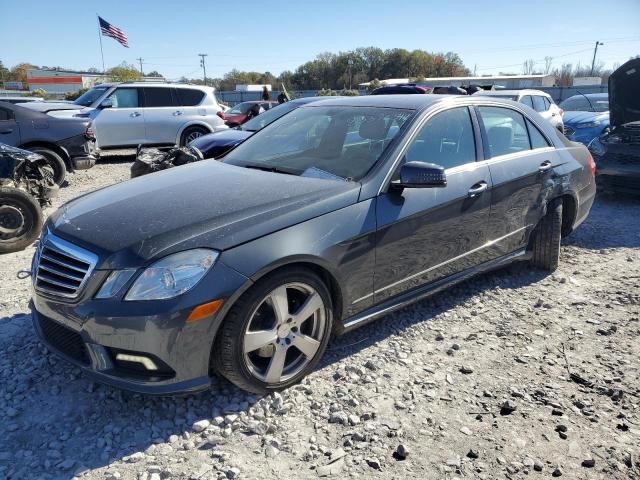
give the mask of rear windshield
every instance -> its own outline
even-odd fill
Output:
[[[86,107],[90,106],[104,94],[110,87],[94,87],[86,92],[76,99],[73,103],[79,105]]]
[[[234,115],[241,114],[246,114],[249,110],[254,104],[250,103],[240,103],[227,111],[226,114]]]

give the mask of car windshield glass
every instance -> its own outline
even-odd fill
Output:
[[[287,102],[276,107],[273,107],[265,112],[250,120],[240,127],[242,130],[251,131],[257,131],[263,128],[287,113],[295,109],[297,105],[290,102]]]
[[[242,103],[233,107],[226,112],[224,113],[227,114],[234,115],[243,114],[247,113],[253,104],[247,103]]]
[[[85,106],[86,107],[90,106],[104,94],[108,89],[108,87],[94,87],[86,92],[76,99],[73,103],[77,105]]]
[[[565,111],[575,111],[598,112],[605,112],[609,110],[609,104],[607,98],[586,98],[583,96],[574,96],[563,101],[559,106]]]
[[[388,108],[335,106],[331,107],[307,107],[299,108],[275,121],[261,130],[226,156],[222,161],[229,164],[274,171],[282,171],[298,175],[332,179],[359,180],[373,167],[414,111]]]

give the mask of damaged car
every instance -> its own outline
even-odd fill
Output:
[[[99,381],[143,393],[165,395],[207,389],[216,371],[244,390],[261,393],[289,388],[316,368],[332,335],[346,332],[482,272],[522,260],[551,272],[558,267],[561,239],[585,221],[595,197],[594,164],[586,147],[569,141],[534,110],[520,103],[487,97],[430,95],[371,95],[327,100],[300,107],[260,130],[220,160],[205,160],[101,189],[67,203],[48,218],[32,262],[32,315],[35,331],[45,345]]]
[[[92,125],[89,119],[54,117],[45,113],[32,110],[21,105],[5,103],[0,100],[0,139],[3,143],[37,153],[44,157],[53,170],[56,184],[63,185],[67,172],[91,168],[95,164],[99,155]]]
[[[49,205],[53,197],[57,194],[58,188],[54,180],[54,172],[44,157],[38,154],[5,145],[0,143],[0,253],[7,253],[22,250],[35,241],[40,234],[43,218],[42,208]]]
[[[604,191],[640,195],[640,57],[628,61],[611,74],[608,81],[609,97],[609,131],[589,142],[589,149],[596,160],[598,186]]]

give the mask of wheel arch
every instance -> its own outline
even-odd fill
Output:
[[[191,121],[182,125],[178,132],[176,139],[176,145],[180,145],[182,138],[184,132],[189,128],[196,126],[206,129],[210,133],[214,132],[211,126],[205,122],[197,120]]]
[[[567,192],[556,198],[560,198],[562,201],[562,219],[561,234],[562,238],[566,237],[573,231],[573,227],[577,217],[578,205],[576,197],[573,193]]]
[[[42,141],[37,140],[35,141],[29,141],[22,144],[18,147],[27,150],[34,147],[40,147],[49,149],[61,156],[65,164],[67,171],[72,172],[74,169],[71,161],[71,157],[68,151],[63,147],[59,145],[52,142]]]

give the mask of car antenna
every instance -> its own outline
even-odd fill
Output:
[[[576,90],[578,94],[582,95],[587,101],[589,104],[593,112],[595,112],[595,109],[593,105],[590,100],[585,94],[578,90]]]

